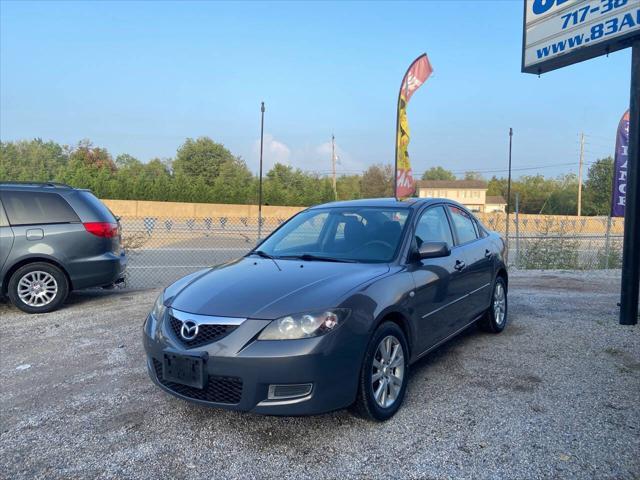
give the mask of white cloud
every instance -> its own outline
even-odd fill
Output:
[[[284,142],[276,139],[273,135],[265,133],[264,138],[263,163],[263,170],[265,174],[277,163],[288,165],[305,171],[327,175],[331,174],[331,157],[332,145],[330,140],[317,145],[309,144],[299,148],[292,148]],[[336,142],[336,152],[338,159],[336,170],[338,175],[358,173],[367,168],[361,161],[355,159]],[[259,163],[260,140],[256,139],[253,144],[250,159],[249,166],[254,172],[258,171]]]
[[[312,171],[318,171],[327,173],[331,171],[331,165],[332,145],[331,141],[327,141],[313,148],[309,159],[311,162],[306,161],[303,168]],[[360,172],[365,168],[362,162],[353,158],[347,151],[342,148],[337,141],[335,147],[338,160],[336,166],[337,175],[356,173]]]
[[[275,139],[271,134],[264,134],[263,159],[263,169],[265,173],[271,169],[275,163],[280,163],[289,165],[291,160],[291,149],[284,143]],[[254,142],[253,151],[253,160],[251,164],[256,171],[259,165],[260,143],[260,139],[258,139]]]

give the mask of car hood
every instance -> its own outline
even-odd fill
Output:
[[[273,319],[290,314],[336,307],[349,291],[389,271],[388,264],[341,263],[317,261],[277,260],[277,264],[269,259],[247,257],[185,277],[167,289],[164,303],[178,310],[196,314],[261,319]]]

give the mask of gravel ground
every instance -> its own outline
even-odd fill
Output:
[[[28,316],[5,304],[0,304],[0,315],[3,327],[0,339],[0,477],[5,478],[338,478],[565,478],[640,479],[640,329],[616,324],[619,272],[514,272],[510,283],[510,323],[502,335],[483,334],[472,328],[414,365],[404,406],[392,420],[382,424],[371,423],[341,411],[316,417],[278,418],[204,408],[185,403],[159,391],[147,378],[140,338],[142,321],[158,291],[75,294],[63,310],[42,316]]]

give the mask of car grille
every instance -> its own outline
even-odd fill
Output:
[[[235,325],[200,324],[197,336],[191,340],[185,340],[181,335],[182,322],[169,314],[169,323],[172,331],[176,339],[183,346],[187,348],[193,348],[219,340],[233,331],[238,326]]]
[[[156,376],[159,382],[164,386],[170,390],[181,395],[189,398],[211,402],[227,404],[239,404],[242,394],[243,383],[241,378],[237,377],[209,375],[207,384],[204,389],[200,389],[167,381],[162,377],[162,363],[153,358],[153,364]]]

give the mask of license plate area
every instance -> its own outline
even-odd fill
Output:
[[[200,389],[203,389],[205,385],[204,364],[203,358],[194,356],[188,356],[170,352],[163,353],[163,369],[162,371],[164,380]]]

